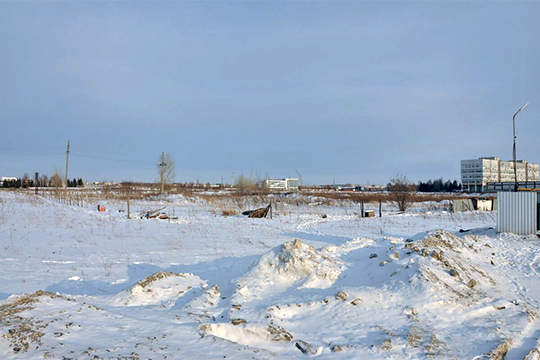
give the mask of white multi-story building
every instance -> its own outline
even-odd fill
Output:
[[[497,157],[482,157],[482,158],[470,160],[461,160],[461,176],[462,188],[467,191],[482,192],[487,184],[494,183],[512,183],[515,181],[514,168],[514,161],[502,161]],[[516,161],[517,169],[517,182],[521,183],[526,182],[539,182],[540,173],[538,164],[528,163],[523,160]]]
[[[294,189],[294,190],[298,189],[299,185],[299,179],[297,178],[287,178],[285,179],[269,179],[265,180],[264,185],[267,189],[276,190],[290,190]]]

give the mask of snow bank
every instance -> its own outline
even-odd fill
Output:
[[[194,288],[203,288],[207,286],[205,281],[193,274],[184,274],[161,271],[151,275],[140,281],[133,287],[112,297],[110,304],[118,306],[134,306],[161,305],[165,307],[173,305],[178,298],[183,296],[189,291]]]

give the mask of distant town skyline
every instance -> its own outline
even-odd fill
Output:
[[[531,104],[517,116],[517,158],[539,164],[540,104],[540,43],[536,38],[540,31],[540,2],[248,2],[0,2],[0,176],[32,175],[36,171],[50,175],[65,168],[66,143],[70,139],[70,178],[82,178],[86,181],[155,181],[158,177],[156,166],[162,151],[170,153],[176,162],[177,182],[229,183],[238,175],[276,178],[297,177],[298,170],[305,184],[385,184],[399,173],[414,181],[442,178],[460,181],[460,160],[496,156],[504,160],[512,160],[512,115],[527,102]]]

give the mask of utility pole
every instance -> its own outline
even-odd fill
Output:
[[[65,181],[65,188],[67,191],[68,183],[68,168],[69,160],[70,144],[69,139],[67,143],[66,160],[66,164]]]
[[[166,165],[164,161],[164,152],[162,152],[161,159],[161,163],[159,164],[160,168],[160,177],[161,183],[160,190],[160,194],[163,194],[164,192],[164,177],[165,167]]]
[[[127,197],[127,219],[131,219],[130,216],[130,190],[128,190]]]
[[[518,190],[517,169],[516,148],[516,127],[515,123],[516,115],[524,109],[530,104],[528,102],[518,110],[513,116],[513,153],[514,173],[514,191],[517,192]]]
[[[295,170],[297,173],[299,177],[299,187],[302,187],[303,185],[302,177],[299,171],[297,170]]]

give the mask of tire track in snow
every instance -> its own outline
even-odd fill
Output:
[[[315,241],[319,243],[336,245],[344,243],[352,239],[351,237],[328,233],[327,233],[316,228],[320,225],[336,223],[348,218],[341,217],[330,219],[331,218],[305,220],[296,225],[297,232],[287,234],[289,237],[298,238],[304,241]]]

